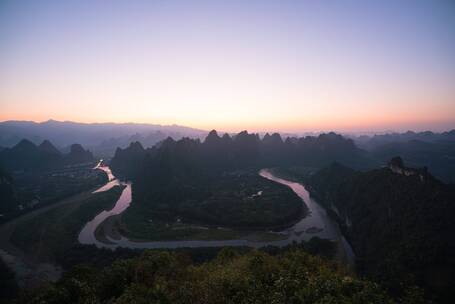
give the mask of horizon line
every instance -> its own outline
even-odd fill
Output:
[[[133,121],[119,122],[112,121],[96,122],[85,122],[70,120],[58,120],[50,118],[49,119],[40,121],[36,120],[31,120],[9,119],[0,121],[0,124],[16,122],[25,122],[39,124],[43,124],[51,122],[64,123],[69,123],[85,125],[100,125],[104,124],[125,125],[129,124],[136,125],[145,125],[161,127],[178,127],[191,129],[196,131],[207,132],[214,130],[220,133],[234,134],[244,131],[249,132],[247,128],[239,128],[240,131],[222,131],[222,129],[217,130],[217,128],[205,129],[175,123],[169,124],[165,124],[146,122],[137,122]],[[366,130],[349,131],[332,128],[316,130],[282,131],[271,131],[271,129],[263,129],[259,131],[252,131],[252,133],[269,133],[290,134],[294,133],[295,135],[309,133],[317,134],[334,132],[340,134],[382,134],[405,133],[409,132],[420,133],[428,132],[437,133],[442,133],[454,131],[455,127],[450,127],[442,130],[445,131],[439,131],[429,128],[419,130],[410,128],[408,128],[404,131],[398,131],[394,128],[379,130]]]

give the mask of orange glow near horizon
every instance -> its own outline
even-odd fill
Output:
[[[69,117],[65,115],[60,116],[56,114],[49,116],[47,114],[32,116],[25,114],[0,113],[0,121],[15,120],[22,120],[42,122],[52,119],[60,121],[70,121],[84,123],[146,123],[164,125],[170,125],[175,124],[205,130],[215,130],[235,133],[245,130],[252,132],[287,132],[291,133],[312,132],[326,132],[330,131],[341,132],[364,132],[405,131],[409,130],[420,131],[428,130],[439,131],[446,131],[455,128],[455,123],[450,114],[451,113],[442,113],[443,119],[428,119],[424,114],[416,119],[415,115],[402,116],[380,115],[370,118],[362,115],[357,117],[353,116],[336,117],[322,117],[318,119],[310,116],[289,120],[282,120],[278,117],[273,120],[262,121],[257,119],[230,121],[228,119],[208,122],[184,120],[180,121],[171,120],[147,119],[133,120],[135,119],[111,119],[108,117],[99,116],[93,117],[79,117],[77,116]]]
[[[168,125],[175,124],[208,130],[214,129],[232,132],[237,132],[245,129],[253,132],[266,131],[293,132],[318,131],[330,131],[349,132],[399,130],[430,130],[441,131],[455,128],[455,102],[450,101],[455,94],[455,87],[442,92],[432,92],[425,87],[413,88],[411,92],[404,88],[390,90],[381,97],[373,93],[380,87],[360,90],[345,88],[335,83],[330,94],[322,89],[302,83],[300,91],[274,86],[270,89],[256,85],[257,94],[238,86],[236,91],[226,94],[226,88],[221,86],[218,82],[207,79],[202,82],[189,83],[175,77],[168,87],[175,87],[175,92],[167,93],[159,90],[119,87],[108,90],[85,89],[81,92],[69,91],[67,86],[63,83],[51,91],[37,92],[29,96],[21,92],[11,92],[7,100],[13,101],[2,105],[0,120],[21,120],[44,121],[49,119],[74,121],[87,123],[104,122],[112,122],[121,123],[130,122]],[[208,91],[199,88],[207,85],[218,88]],[[147,100],[163,100],[163,102],[151,102]],[[311,103],[307,100],[319,100]],[[430,103],[431,98],[436,101]]]
[[[45,121],[49,119],[83,122],[131,122],[169,125],[175,124],[208,130],[213,129],[232,132],[243,130],[292,132],[329,131],[350,132],[424,130],[442,131],[455,128],[455,6],[432,2],[398,6],[393,2],[347,4],[342,1],[303,1],[255,2],[188,2],[160,4],[148,1],[138,1],[133,5],[118,3],[108,5],[95,1],[68,4],[63,2],[44,1],[27,5],[11,2],[0,9],[0,44],[0,78],[0,120],[22,120]]]

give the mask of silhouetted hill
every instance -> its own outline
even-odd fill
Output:
[[[165,162],[169,162],[168,169],[175,172],[184,169],[189,172],[198,173],[210,173],[241,169],[256,169],[266,167],[285,165],[298,165],[320,167],[327,165],[335,161],[358,168],[366,168],[374,166],[375,162],[369,158],[366,152],[356,147],[353,141],[334,133],[322,134],[316,137],[288,138],[283,142],[279,134],[267,135],[261,140],[257,134],[251,134],[244,130],[231,138],[227,133],[221,137],[213,129],[202,144],[198,139],[184,138],[178,141],[168,138],[151,148],[138,152],[132,145],[126,149],[118,149],[112,161],[112,169],[118,174],[134,178],[128,168],[136,167],[147,168],[147,166],[155,167],[155,171],[163,174],[173,176],[173,172],[165,174],[157,168],[163,167]],[[139,165],[140,159],[144,159],[147,164]]]
[[[418,132],[408,131],[404,133],[391,133],[379,135],[354,137],[356,144],[369,153],[370,157],[382,164],[395,155],[400,155],[408,165],[415,167],[428,167],[429,171],[438,178],[447,183],[455,183],[455,130],[445,132],[435,133],[430,131]]]
[[[47,167],[47,166],[56,164],[61,161],[62,157],[62,153],[49,141],[45,139],[38,147],[38,149],[41,155],[41,161],[43,165],[43,166]]]
[[[13,182],[12,177],[2,168],[0,166],[0,214],[11,212],[17,208],[17,202],[15,196],[14,197]]]
[[[212,147],[221,146],[222,142],[222,140],[219,136],[216,130],[211,130],[205,139],[204,143],[209,146],[214,146]]]
[[[371,156],[384,162],[395,155],[400,155],[409,166],[421,167],[426,166],[432,174],[446,182],[455,183],[455,141],[451,141],[427,142],[419,140],[413,140],[406,142],[401,142],[389,143],[376,147],[371,150]]]
[[[45,153],[50,154],[57,155],[61,155],[62,153],[48,140],[44,140],[38,147],[39,150]]]
[[[274,133],[271,135],[267,132],[262,139],[261,158],[265,161],[263,162],[269,163],[273,165],[281,158],[290,157],[284,153],[286,153],[286,147],[279,133]]]
[[[447,299],[453,299],[453,284],[455,272],[455,245],[453,239],[455,231],[455,190],[453,186],[444,184],[433,177],[423,169],[414,169],[405,167],[399,158],[389,163],[388,167],[361,173],[337,164],[317,172],[309,181],[312,195],[325,205],[340,222],[355,252],[360,272],[383,282],[393,289],[399,289],[400,284],[417,284],[426,288],[430,294],[437,294]]]
[[[143,162],[146,152],[145,150],[139,142],[132,142],[128,147],[124,149],[118,148],[115,153],[115,157],[112,159],[110,164],[111,168],[115,168],[113,171],[123,176],[131,177],[136,175],[138,170]]]
[[[408,131],[403,133],[395,133],[379,134],[372,136],[362,136],[356,138],[356,142],[363,148],[368,150],[373,149],[386,144],[395,143],[405,143],[411,141],[421,141],[429,143],[440,142],[455,142],[455,129],[449,131],[438,133],[433,132],[429,131],[419,132]]]
[[[370,168],[376,165],[376,162],[370,158],[367,152],[358,148],[353,141],[333,132],[322,134],[316,137],[309,136],[296,139],[294,141],[288,142],[292,149],[291,159],[293,160],[293,165],[298,164],[315,167],[323,167],[335,161],[351,167],[361,169]]]
[[[90,162],[94,160],[92,153],[90,151],[86,150],[79,144],[72,144],[70,148],[70,150],[69,154],[65,155],[64,158],[64,163],[67,164],[73,164]]]
[[[130,123],[79,123],[67,121],[61,121],[49,120],[49,121],[38,123],[26,121],[8,121],[0,122],[0,146],[11,147],[15,145],[23,138],[27,139],[37,144],[47,139],[54,143],[58,147],[66,147],[76,142],[88,148],[95,153],[105,156],[112,156],[117,147],[127,147],[131,141],[139,141],[145,146],[150,147],[169,136],[178,139],[186,136],[195,138],[207,135],[207,131],[176,125],[165,125]]]
[[[3,166],[4,167],[9,170],[20,170],[26,168],[38,168],[43,165],[42,160],[45,153],[39,150],[37,146],[29,140],[23,139],[18,144],[11,148],[7,148],[0,152],[0,161]]]
[[[18,144],[11,148],[6,148],[0,151],[0,164],[9,171],[24,170],[38,170],[54,168],[65,165],[81,163],[93,161],[93,156],[90,151],[86,151],[81,145],[77,144],[72,145],[68,154],[62,154],[50,141],[46,140],[44,141],[38,146],[29,140],[23,139]]]

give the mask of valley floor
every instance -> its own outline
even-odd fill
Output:
[[[78,233],[83,223],[100,209],[113,204],[119,194],[119,189],[115,189],[110,193],[93,195],[92,190],[81,193],[49,206],[38,209],[10,221],[0,227],[0,256],[12,269],[16,274],[20,286],[28,286],[44,281],[55,281],[61,276],[61,268],[55,264],[55,254],[64,250],[69,246],[77,242],[77,234],[73,238],[69,238],[69,234]]]

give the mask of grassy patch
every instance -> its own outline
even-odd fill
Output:
[[[265,231],[251,231],[211,227],[212,228],[175,222],[169,222],[149,219],[145,219],[142,214],[136,212],[133,208],[130,212],[126,212],[122,217],[122,222],[118,227],[122,234],[132,239],[154,241],[177,240],[219,240],[242,239],[248,239],[258,241],[271,241],[283,239],[285,236]]]
[[[283,239],[287,236],[267,232],[274,229],[279,229],[296,221],[302,216],[305,210],[301,200],[292,190],[287,187],[261,177],[255,171],[239,173],[232,172],[219,176],[215,179],[181,185],[182,189],[173,191],[167,190],[147,196],[136,187],[133,192],[133,203],[123,214],[118,228],[122,234],[132,239],[153,241],[176,240],[220,240],[243,239],[259,241],[273,241]],[[182,195],[187,190],[190,194]]]
[[[289,188],[259,176],[256,171],[246,172],[226,172],[218,177],[201,181],[188,181],[179,183],[168,189],[154,188],[155,192],[148,193],[141,187],[133,184],[133,202],[122,216],[122,223],[119,228],[122,234],[134,239],[159,240],[221,240],[238,239],[271,240],[283,239],[283,236],[267,232],[271,230],[281,229],[298,220],[304,215],[305,207],[300,198]]]
[[[88,197],[82,196],[81,199],[70,204],[59,206],[30,219],[20,222],[17,226],[11,238],[12,243],[23,250],[27,253],[37,257],[42,260],[54,260],[56,256],[60,255],[77,242],[77,237],[84,224],[92,219],[95,215],[103,210],[112,208],[124,188],[120,186],[116,186],[108,191],[99,193],[91,194]]]

